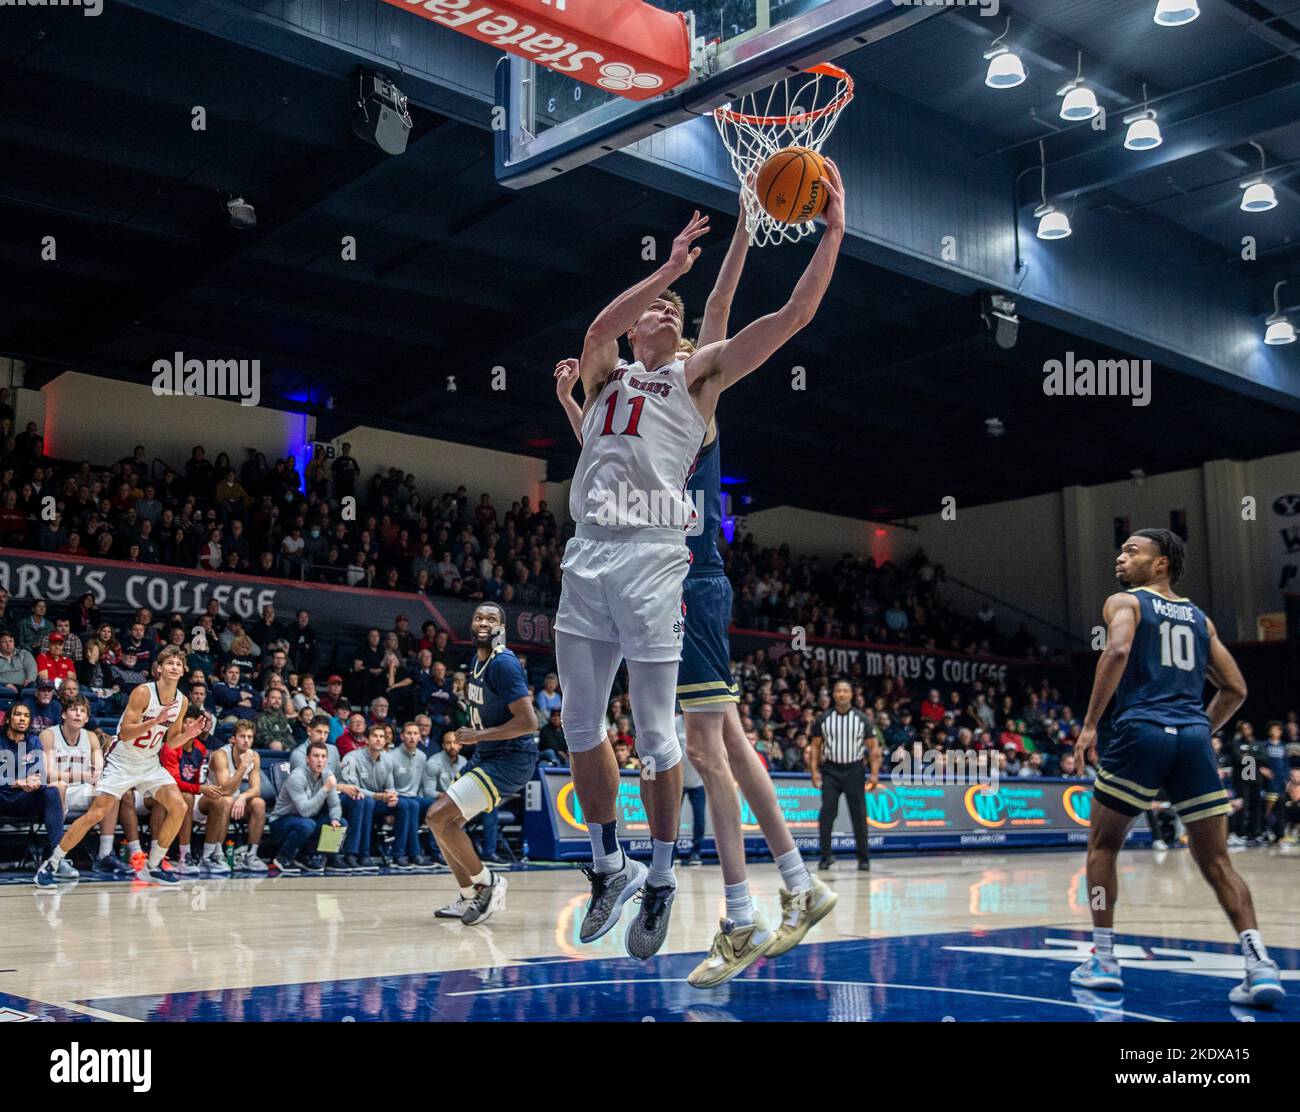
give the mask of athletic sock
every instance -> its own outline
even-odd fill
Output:
[[[624,859],[623,854],[618,842],[616,820],[606,823],[590,823],[589,832],[593,854],[593,868],[596,873],[607,874],[619,871],[623,867]]]
[[[775,861],[781,876],[783,884],[788,891],[794,894],[811,889],[812,885],[811,876],[808,871],[799,850],[795,848],[777,857]]]
[[[492,875],[490,869],[484,865],[480,872],[470,878],[471,890],[471,895],[473,891],[473,886],[486,886],[492,884]]]
[[[736,884],[724,885],[724,891],[726,907],[726,915],[737,927],[746,927],[755,923],[755,913],[747,879]]]
[[[56,867],[64,860],[66,855],[64,850],[59,846],[55,846],[50,855],[49,861]]]
[[[205,842],[204,845],[202,858],[205,860],[215,859],[219,856],[220,842],[215,842],[211,843]]]
[[[1239,935],[1242,951],[1246,961],[1247,970],[1253,969],[1259,963],[1270,960],[1258,929],[1243,930]]]
[[[111,856],[112,852],[114,839],[113,835],[101,835],[99,839],[99,852],[98,856],[101,858]]]
[[[178,862],[182,864],[187,862],[190,855],[190,848],[189,844],[183,843],[178,844]]]
[[[137,839],[128,842],[128,847],[129,855],[133,855],[142,852],[142,847],[140,841]]]
[[[1113,960],[1113,952],[1114,932],[1113,928],[1095,927],[1093,933],[1094,948],[1097,958],[1108,961]]]
[[[150,869],[155,869],[159,867],[166,854],[166,848],[156,841],[151,847],[148,856],[148,865]]]
[[[676,886],[676,879],[673,869],[673,858],[676,848],[676,842],[652,839],[652,861],[645,884],[657,887]]]

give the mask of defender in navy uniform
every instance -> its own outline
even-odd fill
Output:
[[[1135,816],[1148,810],[1162,788],[1187,828],[1192,855],[1239,935],[1246,966],[1245,980],[1229,992],[1232,1004],[1271,1008],[1285,997],[1277,966],[1268,956],[1259,931],[1250,891],[1227,856],[1227,818],[1230,806],[1219,778],[1210,739],[1245,702],[1245,679],[1207,616],[1188,599],[1176,596],[1172,587],[1184,570],[1185,546],[1175,534],[1165,529],[1141,529],[1125,540],[1116,563],[1116,579],[1127,589],[1108,598],[1103,609],[1108,642],[1098,661],[1091,698],[1075,754],[1081,769],[1096,746],[1098,724],[1114,697],[1110,738],[1101,755],[1094,791],[1087,859],[1088,891],[1105,895],[1103,901],[1091,900],[1094,929],[1094,954],[1071,974],[1071,982],[1080,988],[1119,991],[1122,987],[1121,968],[1113,953],[1113,918],[1118,886],[1115,862]],[[1207,708],[1201,705],[1206,678],[1218,689]]]
[[[477,815],[498,806],[504,798],[521,790],[533,776],[538,757],[536,717],[528,693],[526,677],[518,658],[504,645],[505,611],[495,603],[482,603],[471,619],[471,635],[476,649],[466,687],[471,725],[456,732],[461,746],[474,746],[468,765],[431,808],[425,819],[460,887],[459,898],[436,913],[439,918],[457,918],[467,925],[482,923],[503,906],[507,879],[483,865],[463,827]]]

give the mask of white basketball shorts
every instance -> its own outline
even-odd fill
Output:
[[[119,799],[127,792],[133,790],[141,795],[175,783],[173,778],[155,758],[152,762],[137,762],[115,761],[110,753],[96,790],[96,794],[107,794]]]
[[[680,660],[684,631],[683,586],[689,567],[689,554],[682,532],[670,529],[617,530],[579,524],[576,535],[567,542],[563,563],[562,591],[554,625],[555,630],[619,645],[623,658],[638,662],[663,662]]]

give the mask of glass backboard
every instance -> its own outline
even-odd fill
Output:
[[[934,8],[888,0],[646,0],[654,6],[672,12],[690,13],[695,44],[693,76],[687,83],[651,101],[634,103],[512,55],[498,64],[497,101],[506,108],[505,131],[498,133],[497,178],[514,188],[532,185],[634,142],[658,129],[675,125],[772,82],[789,70],[836,59],[933,13]]]

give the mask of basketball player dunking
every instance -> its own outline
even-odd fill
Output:
[[[813,318],[830,282],[844,233],[844,195],[838,170],[828,162],[826,233],[785,307],[745,327],[735,338],[706,345],[685,360],[680,359],[683,317],[681,299],[664,289],[688,272],[701,251],[692,244],[708,231],[707,219],[696,214],[676,240],[668,263],[607,306],[588,330],[579,367],[585,393],[581,453],[572,484],[570,512],[578,527],[564,554],[562,592],[554,629],[574,785],[592,842],[591,896],[580,932],[581,942],[593,942],[614,927],[627,900],[644,888],[639,912],[625,939],[630,955],[645,960],[662,947],[677,886],[672,861],[679,828],[682,780],[673,713],[683,634],[682,589],[690,561],[684,535],[693,509],[684,492],[691,465],[705,441],[721,393],[760,366]],[[642,768],[641,792],[652,836],[651,869],[626,857],[617,841],[615,812],[619,775],[612,749],[606,742],[603,718],[619,663],[626,658]],[[635,361],[620,362],[617,340],[626,333]]]
[[[185,653],[177,646],[166,646],[160,651],[156,666],[157,679],[134,688],[118,725],[117,740],[108,753],[102,774],[95,786],[96,796],[85,814],[69,827],[50,858],[39,867],[34,882],[43,888],[58,883],[58,869],[67,854],[77,847],[90,829],[115,814],[122,796],[129,791],[152,792],[154,800],[165,808],[165,824],[157,831],[148,856],[148,871],[157,880],[175,884],[179,879],[164,858],[179,829],[187,806],[171,774],[159,763],[162,747],[179,748],[189,738],[198,736],[209,726],[207,716],[184,723],[188,699],[176,689],[186,667]]]
[[[687,978],[694,987],[721,986],[762,956],[775,956],[791,948],[836,905],[838,896],[808,872],[779,806],[771,778],[746,739],[738,711],[738,691],[731,675],[728,631],[732,610],[732,592],[716,542],[722,517],[719,431],[715,418],[691,470],[687,488],[702,510],[702,529],[689,533],[690,565],[683,592],[686,614],[682,659],[678,671],[677,695],[684,715],[688,756],[703,780],[722,871],[726,914],[707,957]],[[778,930],[758,921],[748,884],[737,784],[753,810],[785,885],[780,894],[783,914]],[[698,343],[702,347],[726,337],[731,306],[750,245],[743,213],[706,308]],[[581,414],[570,393],[578,372],[578,360],[566,360],[557,369],[557,393],[581,444]],[[684,339],[681,358],[697,349]]]
[[[1091,900],[1094,934],[1094,954],[1071,974],[1071,982],[1081,988],[1118,991],[1122,988],[1120,965],[1114,954],[1114,907],[1118,888],[1116,860],[1134,816],[1147,811],[1163,788],[1187,828],[1192,855],[1238,933],[1245,961],[1245,980],[1228,994],[1232,1004],[1270,1008],[1285,997],[1276,963],[1270,960],[1259,932],[1250,891],[1231,863],[1226,850],[1228,801],[1218,775],[1211,745],[1211,732],[1220,729],[1246,700],[1245,679],[1208,618],[1193,602],[1172,592],[1184,568],[1184,543],[1166,529],[1141,529],[1125,540],[1116,563],[1116,578],[1127,590],[1108,597],[1103,610],[1108,639],[1098,663],[1084,726],[1075,750],[1080,769],[1096,746],[1098,724],[1114,696],[1111,738],[1104,747],[1095,784],[1087,859],[1088,890],[1104,898]],[[1207,708],[1200,704],[1207,676],[1217,690]]]

